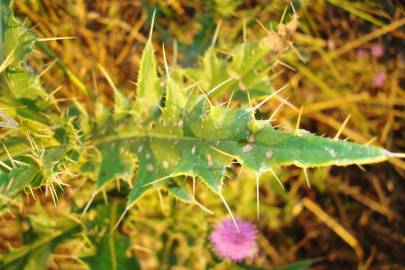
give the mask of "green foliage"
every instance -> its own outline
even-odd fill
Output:
[[[234,109],[212,105],[207,96],[222,91],[229,91],[233,88],[239,88],[241,92],[250,91],[258,91],[262,94],[272,92],[265,74],[269,71],[263,57],[275,48],[267,46],[256,47],[247,43],[237,47],[230,61],[219,59],[211,48],[206,53],[201,67],[185,73],[186,79],[190,73],[193,80],[202,77],[205,86],[213,89],[205,94],[197,94],[183,85],[184,79],[182,73],[177,73],[172,77],[167,69],[164,95],[157,76],[156,63],[152,44],[150,38],[142,55],[137,84],[137,96],[135,102],[128,99],[114,86],[115,103],[113,111],[102,109],[102,114],[92,121],[82,107],[77,107],[80,121],[65,117],[48,115],[47,125],[52,131],[53,145],[44,141],[27,162],[32,165],[13,168],[11,173],[2,172],[3,188],[15,178],[19,178],[19,183],[12,184],[16,191],[37,181],[37,187],[44,183],[68,162],[68,153],[81,151],[95,146],[102,160],[97,164],[93,162],[93,173],[96,177],[96,191],[100,191],[109,181],[119,178],[129,181],[136,175],[127,203],[129,207],[150,188],[167,188],[176,185],[175,194],[185,194],[178,191],[185,182],[169,180],[179,176],[187,176],[201,180],[214,192],[221,195],[223,180],[227,170],[233,160],[250,169],[259,175],[275,166],[284,165],[294,165],[304,168],[335,165],[363,164],[383,161],[389,157],[390,153],[383,149],[337,140],[319,137],[303,130],[283,131],[274,129],[268,121],[255,119],[254,115],[258,107]],[[6,44],[7,52],[16,51],[20,57],[2,75],[3,80],[8,81],[15,65],[24,71],[26,53],[31,50],[35,39],[30,32],[17,22],[3,4],[2,13],[7,19],[6,26],[12,22],[14,27],[3,27],[6,36],[13,36]],[[45,95],[42,88],[26,93],[8,83],[2,87],[11,91],[13,101],[19,102],[23,99],[32,99],[38,104],[38,97]],[[77,159],[81,165],[76,173],[90,163],[83,155]],[[49,106],[29,108],[38,113],[49,113]],[[235,79],[222,86],[221,81],[226,80],[226,73],[234,74]],[[78,138],[80,128],[84,133],[86,140],[83,145]],[[11,151],[12,157],[19,157],[22,153]],[[10,166],[14,164],[3,156],[2,160]],[[36,123],[40,120],[30,119]],[[21,113],[19,117],[27,117]],[[33,138],[31,144],[36,144]]]
[[[275,269],[278,270],[300,270],[309,269],[309,268],[311,265],[312,264],[318,260],[303,260],[283,267],[277,268]]]
[[[96,217],[86,224],[89,231],[88,233],[93,241],[96,251],[83,259],[91,269],[111,269],[116,270],[135,269],[140,269],[139,263],[138,263],[136,258],[132,254],[128,256],[127,252],[131,244],[129,239],[118,232],[113,230],[113,226],[116,221],[117,212],[119,205],[115,202],[109,205],[100,205],[95,209]],[[100,231],[100,228],[108,228],[108,232],[104,232]]]
[[[152,32],[148,41],[146,45],[142,54],[138,77],[137,88],[137,99],[136,104],[138,105],[136,109],[140,113],[152,113],[156,108],[156,104],[159,104],[163,92],[160,86],[159,79],[157,74],[156,65],[156,61],[154,55],[154,50],[151,39]],[[152,24],[151,31],[152,31],[153,26]],[[117,98],[116,101],[117,104]]]
[[[67,217],[51,217],[37,204],[37,214],[28,216],[31,225],[30,229],[24,234],[24,238],[29,239],[31,242],[9,253],[0,255],[0,269],[22,269],[26,270],[37,269],[44,269],[48,261],[49,257],[57,246],[63,242],[73,238],[74,236],[79,230],[78,224],[77,224]]]
[[[35,40],[35,37],[31,31],[23,26],[21,22],[14,17],[12,12],[8,7],[9,3],[2,1],[1,5],[0,24],[0,38],[0,62],[2,62],[8,57],[12,58],[6,72],[1,73],[2,92],[6,94],[9,93],[18,99],[24,98],[29,99],[35,99],[39,97],[44,97],[46,94],[40,83],[38,76],[28,69],[26,63],[28,54],[32,51]]]
[[[203,89],[212,89],[229,79],[229,73],[235,80],[227,82],[212,95],[219,96],[224,93],[230,94],[236,90],[235,99],[247,102],[247,89],[252,98],[255,98],[268,95],[272,92],[272,86],[267,74],[274,63],[265,60],[265,56],[271,51],[271,47],[261,46],[257,46],[257,44],[244,43],[235,47],[230,60],[219,57],[213,47],[208,48],[202,59],[199,67],[195,68],[190,68],[186,70],[185,75],[188,79],[199,83]],[[266,43],[264,38],[263,43]]]
[[[65,175],[64,171],[73,160],[74,153],[78,148],[79,142],[78,131],[69,118],[55,113],[51,106],[57,103],[54,98],[47,95],[40,82],[40,77],[31,71],[27,63],[28,54],[32,51],[36,39],[32,32],[13,16],[13,12],[9,8],[7,3],[1,2],[0,35],[3,41],[1,50],[2,56],[0,62],[8,61],[5,69],[0,73],[1,99],[1,107],[6,109],[0,114],[6,121],[1,124],[7,128],[12,128],[2,142],[3,148],[0,153],[1,160],[0,171],[0,190],[3,195],[11,199],[27,188],[38,188],[45,185],[47,189],[51,185],[60,184]],[[0,201],[0,207],[7,205],[7,201]]]
[[[112,230],[112,226],[116,221],[117,203],[95,207],[95,211],[96,217],[89,220],[83,224],[79,223],[70,213],[64,216],[51,216],[37,203],[34,214],[28,216],[30,227],[28,231],[24,233],[24,238],[29,239],[31,242],[9,253],[0,256],[0,269],[22,269],[26,270],[37,269],[45,269],[48,263],[50,257],[54,252],[56,247],[60,245],[75,241],[83,243],[82,236],[86,235],[90,238],[92,247],[87,250],[83,247],[79,256],[81,263],[87,265],[89,269],[99,270],[100,269],[140,269],[138,262],[134,256],[127,256],[127,251],[130,246],[129,239],[117,232]],[[109,231],[105,232],[105,228],[109,228]]]
[[[88,260],[90,268],[93,269],[107,270],[114,269],[120,270],[133,269],[141,269],[135,257],[126,258],[126,252],[130,246],[130,240],[121,235],[117,234],[117,236],[113,237],[109,235],[104,236],[100,243],[97,244],[98,248],[97,252],[95,256]]]
[[[247,103],[249,96],[256,102],[274,92],[268,74],[276,59],[275,55],[282,52],[285,47],[275,47],[267,37],[256,43],[245,43],[236,47],[229,58],[219,57],[213,47],[208,48],[198,67],[169,70],[166,63],[166,76],[159,76],[151,36],[143,51],[137,80],[136,99],[129,98],[113,85],[114,103],[111,109],[96,99],[92,105],[95,109],[94,115],[80,102],[74,102],[57,114],[57,101],[45,91],[40,82],[39,76],[33,73],[27,65],[27,57],[36,42],[35,36],[15,18],[7,3],[1,2],[0,34],[1,38],[0,62],[12,59],[1,74],[1,104],[12,112],[2,114],[8,124],[13,123],[10,119],[16,118],[20,126],[6,132],[0,154],[0,190],[5,199],[0,205],[3,209],[26,191],[45,187],[55,198],[58,194],[54,186],[61,186],[74,175],[95,182],[93,200],[98,192],[110,189],[113,180],[123,180],[130,184],[123,192],[126,197],[125,211],[129,210],[149,189],[167,189],[171,195],[185,202],[197,204],[187,182],[191,179],[201,181],[213,192],[222,198],[223,181],[235,162],[248,169],[258,177],[275,167],[294,165],[305,169],[334,165],[366,164],[384,161],[393,155],[385,149],[317,136],[304,130],[276,130],[268,120],[257,119],[255,115],[262,104],[252,107]],[[126,269],[137,266],[136,258],[124,255],[130,244],[129,240],[114,231],[117,208],[94,208],[99,220],[82,224],[65,218],[55,219],[42,214],[40,218],[49,223],[43,224],[33,216],[28,217],[33,226],[28,234],[35,240],[16,251],[1,257],[0,269],[43,269],[56,246],[80,232],[89,235],[96,248],[95,253],[83,259],[91,269]],[[233,96],[233,92],[240,105],[236,110],[226,105],[214,105],[219,98]],[[307,261],[285,269],[305,269],[311,262]],[[229,1],[215,1],[228,7],[227,15],[235,8]],[[198,82],[202,89],[197,90],[186,86]],[[273,37],[285,43],[280,33],[272,32]],[[42,261],[36,261],[35,257],[42,257]],[[267,59],[268,54],[275,58]]]
[[[258,120],[253,116],[257,108],[244,108],[232,110],[228,108],[211,105],[205,95],[194,95],[168,74],[166,81],[164,105],[152,94],[152,98],[145,103],[141,102],[133,111],[129,111],[127,117],[111,125],[106,125],[92,135],[101,154],[101,165],[96,185],[100,188],[107,182],[117,177],[130,178],[135,172],[132,160],[136,156],[138,166],[136,179],[128,199],[129,207],[151,187],[167,187],[170,178],[180,176],[188,176],[199,179],[217,194],[221,194],[223,178],[233,159],[259,175],[277,165],[294,165],[305,168],[333,165],[363,164],[382,161],[388,158],[389,152],[383,149],[315,136],[303,130],[289,131],[280,131],[273,128],[268,121]],[[155,82],[155,73],[150,70],[155,64],[153,53],[148,44],[142,58],[141,68],[138,79],[138,93],[144,93],[145,82],[151,77],[150,81]],[[240,60],[236,58],[230,65],[245,69],[244,65],[235,65]],[[114,123],[114,117],[118,112],[114,111],[107,122]],[[152,93],[158,92],[152,87]],[[213,75],[216,68],[211,68]],[[241,70],[240,74],[247,74]]]

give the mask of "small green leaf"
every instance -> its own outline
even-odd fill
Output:
[[[114,92],[114,120],[117,121],[121,120],[122,119],[127,115],[128,115],[128,110],[129,112],[131,106],[130,102],[119,90],[115,89]]]
[[[138,76],[137,83],[137,99],[135,105],[138,111],[142,112],[141,113],[149,116],[158,108],[163,92],[160,86],[160,82],[157,74],[156,63],[153,46],[151,40],[149,39],[146,45],[142,54]]]
[[[8,91],[17,99],[23,98],[32,99],[45,96],[46,94],[39,81],[39,77],[31,72],[27,67],[27,56],[33,49],[35,41],[35,37],[31,31],[27,28],[18,20],[14,16],[13,11],[9,9],[8,3],[0,3],[0,63],[8,56],[12,54],[12,58],[13,60],[6,70],[0,74],[0,80],[4,83],[3,87],[5,92]]]
[[[110,119],[111,114],[108,108],[106,108],[101,102],[97,102],[99,103],[96,103],[95,116],[95,123],[97,127],[99,130],[103,130],[107,124],[107,123]]]
[[[229,76],[226,71],[226,64],[224,60],[218,57],[216,51],[214,47],[209,47],[204,54],[199,67],[194,68],[190,68],[186,70],[186,76],[190,77],[194,81],[198,81],[202,88],[208,90],[213,88],[222,82],[226,80]]]
[[[302,270],[309,269],[309,267],[315,262],[319,260],[315,259],[306,259],[308,260],[303,260],[284,266],[275,268],[274,270]]]
[[[252,98],[261,95],[266,95],[270,94],[272,90],[271,86],[271,82],[268,77],[268,72],[273,62],[266,61],[265,57],[268,52],[268,50],[249,43],[245,43],[236,47],[233,55],[234,55],[228,69],[228,73],[236,75],[239,79],[238,84],[243,90],[248,90]],[[231,85],[228,87],[235,87],[235,85]]]
[[[14,71],[9,71],[6,82],[8,83],[8,87],[10,91],[11,91],[15,98],[19,99],[21,98],[34,99],[40,96],[45,96],[46,94],[45,90],[43,89],[38,76],[31,72],[27,70],[16,70]]]
[[[97,246],[97,252],[95,256],[87,259],[90,269],[95,270],[123,270],[132,269],[134,270],[141,269],[136,257],[133,256],[127,257],[126,253],[131,244],[129,239],[122,236],[116,233],[113,237],[107,234],[103,237],[101,241]]]
[[[40,172],[40,168],[34,164],[30,164],[29,166],[22,166],[13,168],[11,172],[7,172],[0,169],[0,189],[1,193],[7,196],[13,197],[21,190],[28,186]]]
[[[40,247],[32,252],[27,259],[27,262],[24,267],[23,270],[41,270],[46,269],[46,266],[48,262],[48,260],[52,252],[51,245],[47,244]]]

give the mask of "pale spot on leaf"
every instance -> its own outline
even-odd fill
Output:
[[[152,172],[154,170],[154,166],[151,164],[147,164],[146,169],[147,171]]]
[[[325,147],[325,149],[331,156],[331,157],[335,158],[336,157],[336,153],[334,149],[327,147]]]
[[[250,152],[253,148],[254,147],[250,144],[248,144],[246,145],[242,148],[243,153],[244,152],[245,153]]]
[[[208,154],[207,156],[208,166],[209,167],[211,168],[213,165],[213,160],[212,156]]]

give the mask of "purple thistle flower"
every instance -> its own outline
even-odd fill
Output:
[[[232,261],[237,262],[249,258],[251,258],[257,255],[258,250],[256,242],[256,236],[257,232],[255,226],[248,222],[236,218],[236,224],[238,225],[239,231],[236,227],[232,219],[224,219],[221,223],[217,225],[210,237],[214,252],[224,259],[228,259]]]
[[[373,86],[377,88],[381,88],[383,87],[386,80],[386,73],[384,71],[380,71],[374,75],[373,80]]]
[[[384,49],[382,45],[378,43],[374,44],[371,48],[371,53],[373,57],[378,58],[383,56],[384,54]]]

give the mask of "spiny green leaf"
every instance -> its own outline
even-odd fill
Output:
[[[96,104],[95,115],[95,123],[97,127],[99,130],[103,130],[105,127],[107,123],[110,118],[111,113],[108,108],[107,108],[100,102]]]
[[[234,80],[221,86],[221,88],[212,95],[219,96],[223,93],[229,93],[236,91],[236,98],[247,102],[245,90],[248,91],[252,98],[269,94],[272,90],[271,82],[268,77],[268,72],[275,61],[266,61],[266,56],[271,49],[251,43],[244,43],[235,47],[230,54],[229,60],[218,57],[215,48],[211,47],[206,51],[199,66],[195,68],[190,68],[185,72],[184,76],[194,82],[198,82],[198,84],[206,90],[212,89],[230,77],[234,77]]]
[[[174,81],[171,77],[169,77],[166,86],[166,90],[165,109],[163,115],[163,121],[168,121],[173,123],[168,124],[172,126],[175,124],[181,119],[181,115],[185,106],[187,102],[186,94],[183,89],[181,89],[180,85]]]
[[[235,9],[243,2],[240,0],[215,0],[216,10],[216,12],[220,14],[225,17],[228,17],[235,13]]]
[[[234,50],[232,61],[228,69],[228,73],[236,75],[239,79],[238,85],[244,90],[248,90],[253,97],[261,95],[265,95],[271,93],[271,82],[268,77],[268,71],[273,63],[265,60],[266,54],[268,54],[269,50],[265,48],[259,47],[254,44],[248,43],[243,43]],[[227,87],[234,87],[233,84]]]
[[[207,106],[204,98],[200,96],[200,101],[191,106],[189,102],[183,110],[184,120],[176,129],[168,123],[157,120],[150,125],[136,128],[133,123],[124,123],[119,134],[108,136],[101,140],[104,148],[107,144],[111,152],[102,155],[105,162],[112,161],[111,156],[119,164],[109,163],[107,167],[113,171],[118,166],[123,169],[122,159],[117,157],[121,151],[136,154],[138,161],[138,173],[127,203],[131,204],[147,190],[152,187],[154,181],[180,175],[185,175],[197,177],[216,193],[220,193],[226,169],[234,159],[255,172],[260,174],[277,165],[294,165],[305,168],[333,165],[344,165],[369,163],[383,161],[389,157],[389,153],[384,149],[316,136],[301,130],[293,132],[276,130],[265,121],[254,120],[251,109],[228,110],[224,108]],[[112,177],[105,177],[102,182],[108,181]]]
[[[1,80],[3,83],[3,92],[9,91],[15,98],[37,99],[35,98],[43,96],[47,95],[39,82],[39,77],[31,72],[26,66],[27,56],[32,50],[36,39],[32,32],[13,16],[13,12],[9,8],[7,3],[1,3],[0,8],[0,38],[0,62],[2,62],[7,56],[12,55],[12,62],[5,71],[0,74]]]
[[[12,168],[12,171],[7,171],[0,168],[0,193],[6,196],[12,197],[16,195],[20,191],[28,186],[40,172],[40,168],[33,163],[28,166],[23,166]]]
[[[154,49],[151,40],[148,41],[142,54],[138,76],[137,85],[137,99],[135,105],[136,107],[141,109],[142,114],[150,114],[157,109],[163,94],[160,84],[156,69],[156,62],[154,54]]]
[[[22,24],[19,20],[15,18],[12,10],[8,8],[8,3],[1,3],[1,14],[0,33],[2,37],[3,43],[0,45],[2,50],[0,54],[3,60],[8,55],[14,51],[13,56],[13,61],[11,66],[17,67],[21,67],[26,59],[27,55],[32,51],[32,47],[35,41],[35,36],[25,27]]]
[[[9,90],[13,93],[14,97],[19,99],[21,98],[34,99],[40,96],[45,96],[45,90],[43,89],[38,76],[26,70],[10,70],[6,79],[8,86]]]
[[[218,57],[214,47],[209,47],[204,54],[204,55],[199,66],[195,68],[190,68],[186,70],[186,76],[191,78],[193,81],[197,81],[202,88],[207,90],[213,88],[217,85],[226,80],[229,76],[226,71],[226,65],[224,60]]]
[[[114,92],[114,106],[115,104],[114,111],[114,120],[120,120],[125,117],[130,109],[131,105],[130,102],[120,91],[116,90]]]
[[[182,84],[171,78],[168,71],[165,100],[161,109],[153,114],[149,113],[150,118],[146,120],[135,117],[116,122],[109,130],[107,135],[98,134],[96,144],[101,153],[102,158],[97,185],[98,189],[112,179],[119,177],[127,178],[134,176],[134,165],[130,157],[137,156],[137,172],[134,184],[128,198],[129,207],[150,188],[160,186],[173,187],[172,177],[181,176],[197,177],[216,193],[220,195],[227,166],[229,168],[233,159],[259,175],[278,165],[294,165],[304,168],[335,165],[363,164],[386,160],[391,154],[384,149],[316,136],[303,130],[289,131],[280,131],[273,128],[268,121],[255,120],[253,110],[244,108],[233,110],[227,108],[212,106],[203,95],[191,95],[187,98],[180,85]],[[233,59],[232,66],[240,71],[242,77],[250,73],[255,64],[262,60],[260,56],[252,56],[252,48],[241,46],[242,55]],[[153,65],[148,66],[148,71],[157,81],[152,45],[148,44],[143,54],[148,56]],[[174,188],[170,192],[186,200],[188,199],[184,190]],[[254,58],[246,68],[242,62],[251,57]],[[135,113],[142,114],[143,107],[134,108]],[[159,99],[155,90],[152,95],[156,103]],[[157,104],[155,103],[149,110],[154,110]]]

